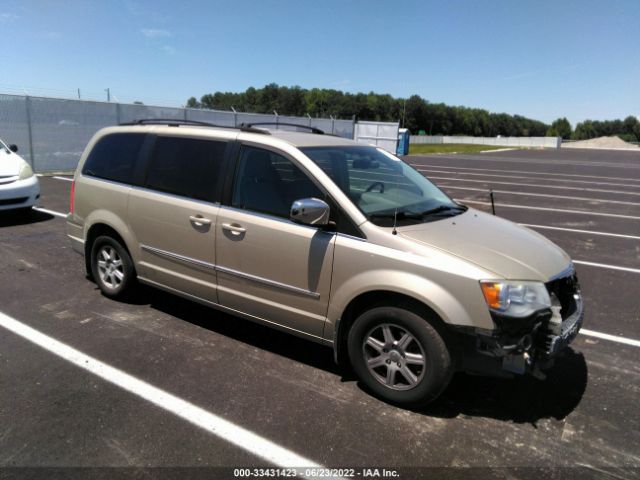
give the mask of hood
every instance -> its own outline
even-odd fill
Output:
[[[19,175],[21,169],[25,162],[20,156],[14,153],[7,153],[4,148],[0,148],[0,177],[9,176]]]
[[[398,234],[413,241],[440,249],[495,273],[507,279],[548,281],[552,277],[560,273],[569,266],[571,259],[562,249],[540,234],[511,222],[470,208],[463,214],[427,223],[397,228]]]

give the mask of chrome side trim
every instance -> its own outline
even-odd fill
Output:
[[[308,339],[325,346],[327,341],[331,347],[333,342],[324,338],[274,322],[233,309],[222,305],[187,293],[167,286],[163,284],[153,281],[143,277],[137,277],[140,282],[160,289],[184,298],[218,310],[242,317],[250,321],[276,328],[287,333],[295,335],[299,337]]]
[[[184,263],[215,271],[216,269],[216,265],[189,257],[170,252],[146,245],[141,244],[141,249],[148,252],[170,260],[173,260]]]
[[[216,270],[225,273],[249,280],[285,290],[314,298],[319,298],[321,294],[290,285],[249,274],[221,266],[216,266]]]
[[[235,270],[174,253],[170,252],[146,245],[141,245],[141,249],[148,252],[170,260],[174,260],[180,262],[201,267],[218,272],[222,272],[252,281],[288,291],[294,293],[311,297],[316,299],[320,297],[319,293],[297,287],[287,284],[275,281]]]

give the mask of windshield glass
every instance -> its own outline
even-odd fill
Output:
[[[368,146],[334,146],[330,147],[310,147],[300,149],[325,172],[368,218],[372,222],[381,226],[393,226],[395,217],[398,226],[426,222],[462,213],[467,208],[456,203],[422,175],[398,158],[379,148]]]

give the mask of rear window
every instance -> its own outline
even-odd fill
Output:
[[[127,133],[108,135],[99,140],[90,153],[84,165],[82,172],[85,175],[91,176],[123,183],[133,183],[133,174],[140,150],[145,138],[145,134]]]
[[[218,185],[227,142],[176,137],[158,137],[156,141],[147,175],[146,186],[152,189],[200,200],[218,201]]]

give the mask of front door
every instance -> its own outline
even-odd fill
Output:
[[[219,301],[222,305],[244,313],[318,338],[322,337],[330,290],[335,234],[318,228],[297,224],[289,220],[289,211],[293,200],[310,197],[323,198],[323,194],[301,169],[286,157],[272,151],[255,147],[243,146],[236,171],[231,206],[220,207],[216,228],[216,247]]]

